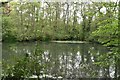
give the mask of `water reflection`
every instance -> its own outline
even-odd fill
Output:
[[[114,58],[109,58],[107,55],[110,53],[107,48],[97,44],[87,44],[89,43],[81,44],[66,44],[54,43],[38,42],[36,43],[19,43],[13,44],[3,43],[3,61],[5,60],[6,64],[4,65],[9,64],[9,66],[12,66],[18,62],[15,61],[19,60],[23,60],[23,58],[25,62],[21,63],[23,68],[25,68],[24,70],[25,72],[26,68],[28,69],[27,72],[31,73],[28,75],[27,73],[27,76],[40,75],[45,76],[49,76],[63,78],[73,78],[71,79],[80,78],[99,78],[114,77],[115,71]],[[4,67],[4,73],[6,70],[5,69]],[[26,65],[27,65],[27,67],[23,67]],[[19,70],[16,69],[18,73]],[[18,65],[20,66],[19,68],[22,66]],[[27,57],[26,55],[27,53]],[[31,72],[30,70],[31,68]]]

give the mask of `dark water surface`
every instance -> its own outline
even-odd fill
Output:
[[[112,57],[110,58],[107,56],[110,52],[108,48],[98,44],[88,43],[75,44],[71,44],[65,43],[66,44],[60,43],[40,42],[31,42],[29,43],[25,42],[23,43],[3,43],[2,52],[2,59],[8,63],[9,64],[13,65],[16,63],[17,59],[24,59],[22,58],[26,56],[26,54],[30,56],[35,50],[37,44],[37,48],[38,48],[42,51],[37,53],[38,54],[41,56],[38,61],[40,65],[44,65],[46,67],[42,67],[40,70],[42,76],[54,77],[65,78],[104,78],[108,77],[109,78],[113,78],[115,74],[115,69],[114,60]],[[35,78],[35,75],[34,76]]]

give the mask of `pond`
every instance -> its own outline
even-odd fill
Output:
[[[28,68],[27,70],[28,70],[27,72],[29,72],[31,78],[35,78],[38,72],[39,74],[42,79],[42,77],[61,78],[68,79],[87,78],[114,78],[115,72],[114,58],[110,58],[107,56],[110,52],[111,53],[108,48],[103,46],[99,44],[87,43],[81,43],[77,44],[73,43],[64,43],[46,42],[25,42],[21,43],[3,43],[2,48],[2,55],[3,63],[5,63],[3,66],[3,75],[8,75],[7,72],[8,67],[5,67],[6,65],[13,66],[17,64],[19,62],[23,60],[23,61],[27,61],[28,59],[28,63],[19,64],[19,68],[22,68],[24,64],[28,66],[23,68]],[[14,71],[17,70],[16,72],[17,72],[22,71],[15,68],[12,69],[14,69],[13,72],[11,70],[11,74],[16,74],[18,74]],[[31,71],[29,71],[30,70],[31,68]],[[27,69],[23,69],[25,70]]]

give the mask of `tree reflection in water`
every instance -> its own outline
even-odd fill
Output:
[[[100,45],[96,44],[91,44],[87,43],[83,44],[68,44],[50,43],[41,42],[36,44],[32,43],[19,43],[13,44],[3,43],[3,75],[4,77],[24,78],[30,78],[35,77],[39,79],[40,78],[70,78],[74,79],[79,78],[113,78],[119,76],[119,69],[120,69],[119,65],[115,65],[115,58],[109,50],[109,49]]]

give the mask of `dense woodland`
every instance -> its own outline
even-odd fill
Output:
[[[113,52],[105,56],[102,56],[102,60],[106,57],[113,58],[114,56],[115,62],[114,60],[115,65],[119,65],[120,60],[120,56],[119,52],[120,52],[119,46],[120,31],[119,27],[120,23],[120,2],[108,2],[110,3],[102,2],[41,2],[15,2],[11,1],[11,2],[4,4],[0,7],[1,10],[3,10],[2,21],[2,41],[5,42],[15,42],[20,41],[18,42],[31,41],[51,41],[55,40],[64,41],[80,41],[95,42],[111,47],[111,51]],[[116,78],[118,73],[120,75],[120,71],[115,74]],[[116,68],[117,69],[120,67]]]
[[[9,5],[4,5],[4,7],[2,7],[4,13],[2,19],[3,37],[3,41],[13,39],[18,41],[37,40],[76,40],[81,41],[79,40],[86,41],[99,41],[103,43],[111,42],[112,44],[114,41],[116,46],[117,44],[117,40],[119,39],[116,39],[118,34],[118,3],[112,2],[108,3],[102,2],[98,3],[94,2],[80,2],[82,3],[76,2],[67,3],[57,2],[50,2],[52,3],[46,2],[23,2],[19,3],[13,2],[11,2],[7,4]]]

